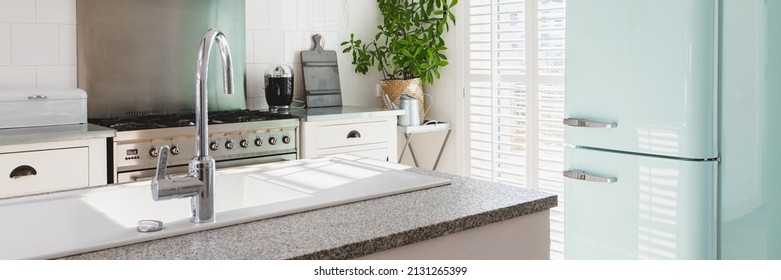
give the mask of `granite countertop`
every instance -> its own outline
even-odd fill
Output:
[[[355,106],[337,106],[335,107],[303,108],[295,108],[290,110],[291,114],[299,117],[303,121],[311,122],[361,118],[388,116],[395,116],[402,115],[404,111],[402,110],[393,110],[378,108]]]
[[[557,205],[556,196],[539,191],[483,181],[436,171],[411,168],[405,171],[451,179],[450,185],[390,196],[215,229],[81,254],[67,257],[62,259],[350,259],[489,224],[549,209]]]
[[[16,128],[0,129],[0,145],[9,145],[26,144],[59,141],[82,140],[87,139],[115,137],[116,133],[114,129],[107,128],[92,124],[75,124],[71,125],[44,126],[36,127]]]

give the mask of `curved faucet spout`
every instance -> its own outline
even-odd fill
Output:
[[[196,69],[196,107],[195,111],[196,117],[196,157],[208,157],[208,75],[209,61],[213,44],[216,42],[220,51],[222,62],[224,90],[226,94],[232,94],[234,91],[232,58],[228,42],[224,34],[220,30],[212,28],[207,31],[202,40],[199,47],[197,64]]]

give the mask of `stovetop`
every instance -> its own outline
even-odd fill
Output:
[[[191,114],[176,114],[148,115],[106,118],[89,118],[88,122],[94,124],[114,129],[118,131],[127,131],[166,128],[195,126],[195,113]],[[209,112],[209,125],[250,122],[285,119],[293,119],[298,117],[288,114],[273,114],[265,111],[245,110],[236,110],[232,111],[223,111]]]

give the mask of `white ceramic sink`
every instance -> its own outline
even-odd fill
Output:
[[[53,258],[167,237],[241,223],[400,193],[449,184],[449,180],[396,170],[398,166],[371,160],[353,160],[332,158],[275,163],[220,170],[216,174],[215,198],[216,222],[204,224],[189,223],[190,211],[190,199],[176,199],[156,202],[152,200],[149,182],[141,182],[4,200],[0,200],[0,259],[30,259]],[[137,232],[136,225],[139,220],[158,220],[164,222],[164,229],[158,232],[144,233]]]

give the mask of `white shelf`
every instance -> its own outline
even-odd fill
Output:
[[[440,122],[436,124],[421,125],[417,126],[397,126],[397,133],[403,133],[407,134],[414,133],[429,132],[450,130],[450,124],[445,122]]]

